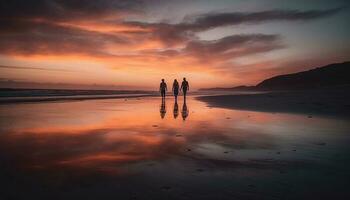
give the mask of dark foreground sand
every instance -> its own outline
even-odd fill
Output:
[[[339,88],[296,91],[287,91],[271,92],[256,94],[227,95],[211,96],[203,96],[196,98],[207,103],[208,103],[210,107],[218,107],[236,109],[257,111],[270,112],[293,113],[298,113],[310,115],[317,115],[337,117],[343,117],[350,118],[350,87],[337,87]]]

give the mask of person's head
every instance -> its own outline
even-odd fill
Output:
[[[164,79],[161,79],[162,82],[164,82]]]
[[[184,76],[183,80],[186,81],[186,78]]]
[[[177,79],[174,79],[174,82],[177,82]]]

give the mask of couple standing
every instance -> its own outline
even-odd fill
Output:
[[[183,80],[180,88],[177,80],[175,78],[174,80],[172,88],[172,91],[175,98],[175,101],[177,101],[177,97],[179,93],[179,89],[183,91],[184,98],[186,101],[186,96],[187,92],[189,89],[189,84],[186,79],[187,78],[183,78]],[[163,78],[160,84],[160,88],[159,88],[162,98],[164,99],[166,95],[167,87],[167,86]]]

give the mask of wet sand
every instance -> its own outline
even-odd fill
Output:
[[[327,89],[312,90],[296,91],[268,92],[256,94],[222,95],[201,96],[196,99],[206,102],[213,107],[217,107],[234,109],[258,111],[269,112],[292,113],[300,114],[326,116],[326,117],[345,118],[350,118],[350,88],[348,85],[347,87],[343,87]]]
[[[108,99],[98,100],[5,104],[0,105],[0,181],[2,190],[0,199],[331,199],[349,198],[350,193],[347,188],[350,182],[350,146],[350,124],[347,118],[318,117],[300,114],[275,113],[216,108],[190,97],[185,105],[181,98],[177,104],[170,98],[163,103],[160,98],[146,97],[127,99]]]

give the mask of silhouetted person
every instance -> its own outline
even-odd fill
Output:
[[[175,120],[178,116],[179,112],[178,108],[178,104],[176,100],[174,104],[173,113],[173,114]]]
[[[166,93],[167,89],[167,86],[163,78],[161,81],[159,90],[161,94],[162,98],[165,98]]]
[[[177,80],[175,78],[173,83],[172,90],[175,98],[175,102],[177,102],[177,98],[179,91],[179,84]]]
[[[183,92],[184,98],[184,100],[186,100],[186,96],[187,92],[189,89],[189,84],[186,80],[186,78],[183,78],[183,79],[180,90],[184,91]]]
[[[162,98],[162,100],[160,108],[160,115],[162,119],[164,118],[166,113],[166,109],[165,98]]]
[[[184,120],[188,117],[189,113],[189,111],[186,104],[186,101],[184,101],[184,102],[181,113],[182,115],[183,120]]]

